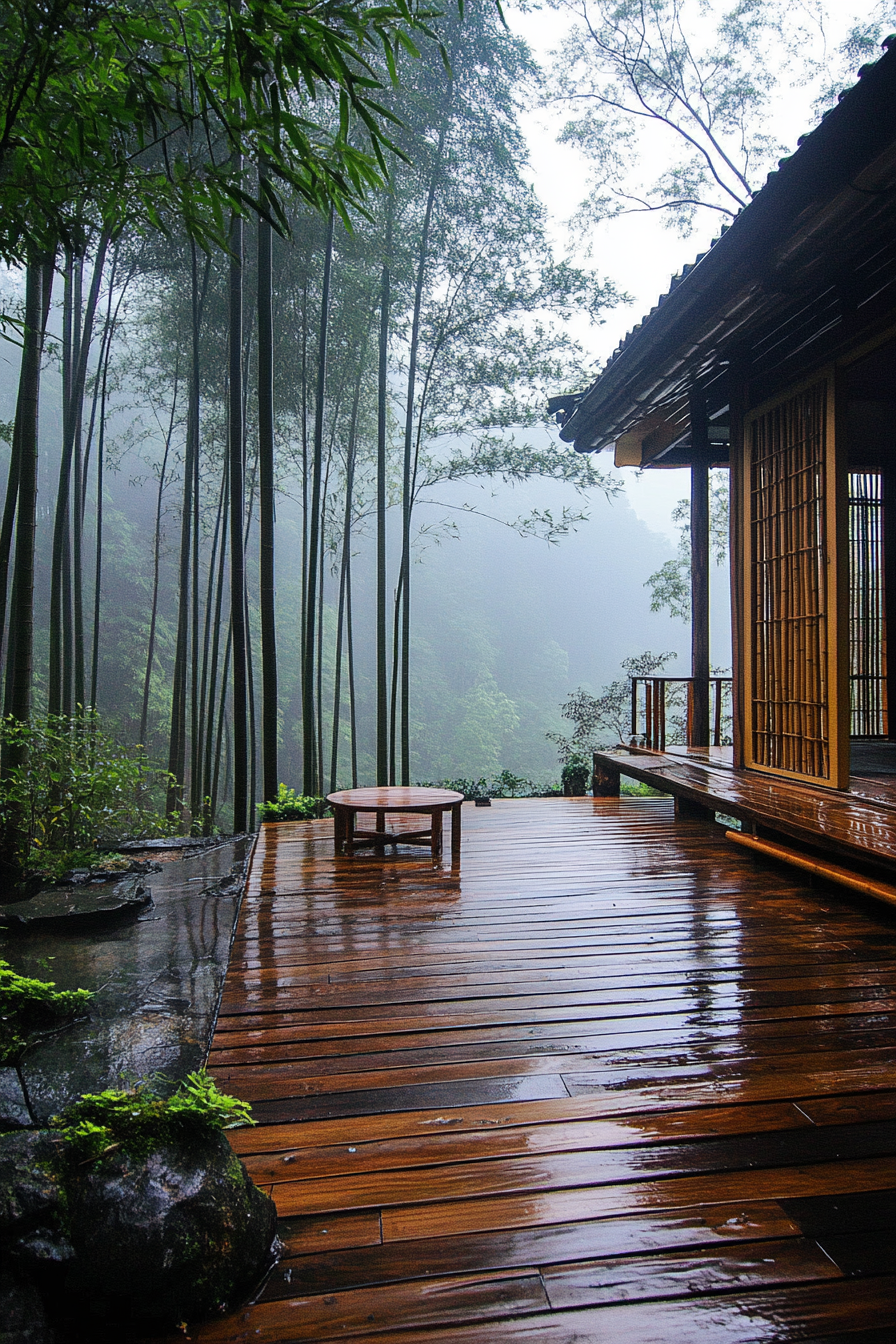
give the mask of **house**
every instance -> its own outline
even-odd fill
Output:
[[[889,38],[882,59],[860,71],[859,78],[702,257],[674,281],[668,293],[619,346],[594,384],[580,395],[553,399],[563,438],[585,453],[613,447],[617,465],[691,468],[693,650],[689,752],[598,755],[595,786],[612,791],[619,769],[674,791],[684,809],[690,805],[739,817],[752,835],[799,841],[796,854],[828,850],[870,869],[896,868],[896,665],[888,650],[896,627],[896,38]],[[710,752],[708,604],[708,471],[723,464],[730,470],[733,640],[733,753]]]

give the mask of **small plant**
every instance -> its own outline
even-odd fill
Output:
[[[99,854],[94,848],[86,849],[52,851],[32,850],[26,863],[27,871],[52,883],[58,882],[65,873],[75,870],[89,870],[92,875],[129,871],[132,861],[122,854],[106,852]]]
[[[313,819],[320,816],[325,806],[324,798],[298,794],[295,790],[287,787],[284,783],[279,783],[276,801],[265,802],[259,805],[260,820],[267,822]]]
[[[518,796],[531,796],[535,787],[531,781],[523,777],[516,775],[511,771],[505,769],[495,777],[492,784],[494,797],[507,797],[514,798]]]
[[[65,1161],[73,1165],[86,1164],[120,1149],[139,1160],[169,1141],[198,1134],[255,1124],[248,1103],[219,1091],[213,1079],[203,1070],[190,1074],[171,1097],[162,1098],[145,1085],[129,1091],[106,1090],[98,1094],[85,1094],[51,1122],[66,1143]]]
[[[449,779],[432,782],[422,782],[416,787],[443,789],[461,793],[466,801],[470,801],[476,798],[493,796],[487,780],[483,778],[476,780],[464,778]]]
[[[417,787],[446,789],[462,793],[466,802],[485,797],[497,799],[544,796],[545,789],[527,778],[516,775],[509,770],[504,770],[490,780],[483,778],[476,780],[466,778],[448,779],[432,782],[420,782]]]
[[[592,770],[592,765],[588,758],[581,753],[574,752],[568,758],[561,771],[561,781],[564,794],[568,796],[583,796],[587,791]]]
[[[0,961],[0,1022],[2,1026],[2,1038],[0,1042],[0,1065],[11,1065],[15,1063],[26,1046],[29,1036],[35,1032],[55,1027],[81,1013],[93,996],[89,990],[55,991],[55,982],[47,982],[20,976],[4,961]]]
[[[157,809],[163,802],[169,776],[151,765],[142,747],[122,748],[103,728],[97,715],[88,709],[72,716],[54,715],[24,724],[9,716],[0,720],[0,748],[9,762],[0,790],[0,835],[14,840],[15,860],[20,870],[55,871],[63,855],[63,868],[73,866],[72,859],[86,853],[91,856],[97,841],[116,841],[124,836],[157,837],[171,834],[177,820],[163,816]]]

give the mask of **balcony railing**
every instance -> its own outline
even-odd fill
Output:
[[[631,734],[634,741],[652,750],[664,751],[670,738],[678,743],[693,746],[693,678],[661,677],[631,677]],[[712,746],[723,746],[730,703],[731,678],[712,676],[709,680],[710,692],[710,741]],[[667,735],[667,724],[671,730]]]

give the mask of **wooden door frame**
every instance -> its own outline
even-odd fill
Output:
[[[737,698],[738,718],[743,724],[738,745],[738,764],[764,774],[836,789],[848,789],[849,777],[848,582],[846,463],[837,421],[837,369],[832,363],[743,412],[740,450],[737,456],[736,503],[739,535],[735,558],[739,571],[736,649],[739,690]],[[751,466],[751,429],[754,422],[770,410],[823,381],[825,385],[824,586],[825,601],[829,776],[825,778],[758,763],[753,759],[753,660],[754,644],[752,614],[754,610]]]

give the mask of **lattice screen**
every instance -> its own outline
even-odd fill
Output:
[[[752,638],[752,748],[754,764],[822,779],[830,778],[825,549],[826,383],[822,381],[754,419],[750,428],[750,491]]]
[[[884,589],[883,520],[882,479],[880,473],[849,473],[849,619],[851,735],[863,737],[886,736],[888,731]]]

